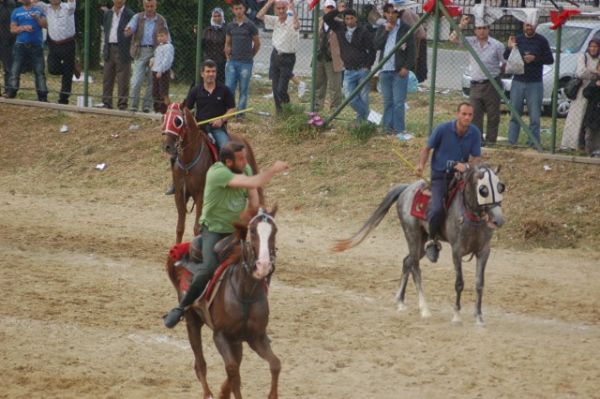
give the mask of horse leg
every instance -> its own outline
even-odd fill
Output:
[[[176,233],[176,243],[181,243],[185,228],[186,212],[186,203],[185,199],[181,190],[177,190],[175,194],[175,200],[178,216],[177,220]]]
[[[422,287],[421,278],[421,272],[418,259],[412,264],[412,272],[413,280],[415,284],[417,291],[418,296],[420,313],[422,318],[427,318],[431,317],[431,313],[428,307]]]
[[[269,338],[265,335],[256,340],[249,341],[250,346],[258,355],[269,363],[272,378],[271,381],[271,389],[268,396],[268,399],[278,399],[278,381],[281,368],[281,362],[272,351]]]
[[[213,396],[208,385],[206,376],[207,374],[207,366],[203,355],[202,344],[201,330],[203,323],[198,314],[192,310],[187,312],[185,315],[187,326],[188,338],[194,354],[195,360],[194,367],[197,377],[202,385],[203,393],[203,399],[212,399]]]
[[[462,257],[460,253],[459,254],[460,249],[453,251],[453,262],[454,264],[456,277],[455,282],[456,300],[454,310],[454,315],[452,321],[454,323],[460,323],[462,320],[460,314],[461,307],[460,302],[461,298],[461,294],[464,287],[464,282],[462,272]]]
[[[239,371],[242,354],[242,342],[230,342],[222,332],[214,332],[213,339],[216,346],[224,360],[227,378],[222,385],[219,399],[228,399],[233,391],[235,399],[242,399],[241,390],[241,380]]]
[[[405,295],[408,279],[412,268],[410,258],[411,260],[411,255],[407,255],[403,260],[402,274],[400,280],[400,288],[396,296],[397,307],[397,311],[400,312],[404,311],[408,308],[405,303]]]
[[[484,325],[481,308],[482,303],[482,299],[484,284],[484,279],[485,269],[490,252],[488,248],[487,250],[477,256],[476,269],[476,299],[475,312],[476,324],[480,325]]]

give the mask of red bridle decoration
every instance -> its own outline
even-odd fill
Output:
[[[456,17],[462,15],[462,9],[452,3],[452,0],[441,0],[443,6],[448,12],[451,17]],[[429,0],[424,4],[423,9],[426,13],[432,14],[435,10],[436,0]]]
[[[570,17],[575,16],[581,14],[581,11],[577,9],[564,9],[561,11],[550,11],[550,18],[553,25],[549,29],[555,30],[564,25]]]
[[[184,116],[181,107],[181,103],[170,103],[165,114],[163,117],[162,128],[163,133],[170,133],[180,137],[183,124],[183,120]]]
[[[311,0],[311,2],[309,4],[309,11],[311,11],[319,4],[319,0]]]

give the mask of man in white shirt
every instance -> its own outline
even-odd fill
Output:
[[[47,18],[48,28],[48,36],[47,41],[49,50],[47,60],[48,72],[53,75],[62,75],[61,87],[58,104],[68,104],[72,86],[72,79],[75,68],[75,57],[76,53],[75,38],[75,20],[74,16],[76,7],[76,0],[70,0],[63,2],[60,0],[50,0],[50,4],[35,0],[32,3],[43,10]]]
[[[269,74],[272,81],[272,87],[276,110],[278,113],[282,111],[282,105],[290,102],[288,91],[289,82],[293,75],[293,71],[296,60],[296,53],[299,41],[299,31],[300,25],[293,0],[268,0],[259,12],[256,17],[264,22],[265,28],[273,30],[272,38],[273,50],[271,56]],[[266,13],[274,2],[275,15],[266,15]]]

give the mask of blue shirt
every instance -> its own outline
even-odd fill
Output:
[[[22,6],[13,10],[11,17],[11,23],[14,23],[18,26],[25,26],[30,25],[34,29],[30,32],[23,31],[17,34],[16,39],[16,43],[31,44],[42,45],[43,39],[42,29],[36,20],[31,16],[36,13],[40,18],[46,16],[41,9],[33,6],[28,9],[26,9]]]
[[[396,44],[396,40],[397,34],[399,29],[400,19],[398,19],[396,24],[392,30],[388,32],[388,34],[384,50],[383,57],[384,57],[390,53]],[[381,71],[395,71],[395,57],[393,56],[388,59],[388,60],[382,67]],[[406,47],[406,43],[402,46]]]
[[[480,131],[476,126],[471,124],[466,132],[462,137],[457,134],[456,127],[456,120],[438,125],[434,130],[428,141],[427,146],[433,149],[432,161],[431,162],[432,171],[439,172],[445,172],[447,165],[447,161],[468,162],[470,156],[477,157],[481,157],[481,135]]]

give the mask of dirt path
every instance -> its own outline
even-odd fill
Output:
[[[597,261],[599,252],[580,255],[570,251],[515,252],[495,249],[488,264],[483,310],[486,327],[475,327],[473,317],[473,262],[465,265],[466,289],[463,298],[463,325],[451,324],[454,274],[446,246],[437,265],[424,264],[424,285],[433,316],[423,321],[418,314],[414,286],[409,282],[408,311],[398,315],[393,302],[405,248],[399,228],[385,225],[359,247],[345,254],[331,254],[327,248],[334,238],[343,238],[359,227],[363,220],[340,222],[330,215],[295,212],[283,208],[278,216],[278,269],[272,284],[270,334],[275,352],[282,358],[281,398],[520,397],[600,397],[597,389],[600,378],[600,272]],[[9,176],[0,176],[0,194],[0,281],[3,298],[0,315],[0,398],[200,398],[200,387],[195,378],[184,325],[170,331],[161,326],[161,315],[175,304],[175,295],[163,270],[163,261],[174,234],[175,213],[170,200],[153,191],[124,196],[120,190],[87,190],[82,187],[68,187],[58,196],[42,180],[30,189],[20,186]],[[265,398],[269,382],[268,366],[246,347],[242,370],[243,391],[248,398]],[[204,336],[211,388],[217,393],[224,376],[222,362],[206,330]]]

